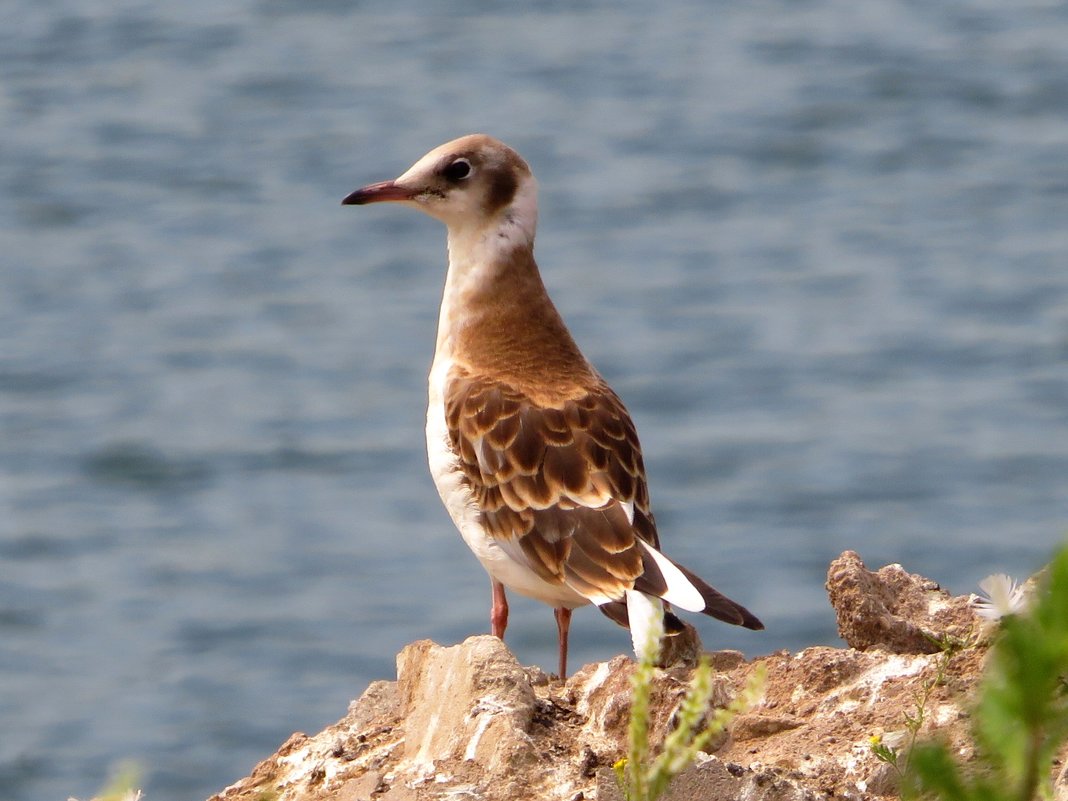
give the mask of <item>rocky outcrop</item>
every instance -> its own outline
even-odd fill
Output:
[[[538,669],[522,667],[499,639],[478,635],[450,648],[423,641],[407,646],[397,658],[398,680],[373,682],[339,722],[314,736],[295,734],[248,776],[214,797],[210,801],[312,801],[428,801],[432,799],[478,799],[482,801],[616,801],[620,799],[611,766],[625,752],[633,662],[625,656],[585,667],[562,684]],[[932,582],[892,566],[872,573],[849,551],[830,565],[828,588],[848,650],[817,646],[795,654],[780,652],[748,661],[737,651],[710,654],[717,673],[713,703],[724,706],[739,691],[756,665],[763,665],[767,675],[763,699],[709,747],[709,753],[676,780],[666,798],[783,801],[878,798],[896,793],[897,770],[874,756],[870,738],[907,749],[906,715],[914,718],[923,704],[923,735],[935,731],[967,751],[966,707],[986,650],[966,598],[951,598]],[[693,671],[684,662],[658,671],[652,703],[652,741],[663,739]],[[953,641],[954,651],[941,650],[932,643]]]
[[[847,551],[831,563],[826,586],[836,615],[839,634],[851,647],[860,650],[876,649],[898,653],[934,653],[955,642],[966,640],[975,631],[976,621],[967,596],[952,597],[935,582],[921,576],[907,573],[899,564],[888,565],[874,572],[868,570],[855,552]]]

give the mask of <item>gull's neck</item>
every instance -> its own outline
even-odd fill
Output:
[[[436,349],[439,354],[451,352],[456,335],[486,303],[505,300],[504,294],[514,294],[524,288],[530,289],[531,278],[535,279],[540,294],[546,294],[532,256],[537,223],[537,183],[529,174],[521,182],[511,203],[488,219],[472,214],[448,224],[447,244],[449,263],[439,318]]]
[[[509,206],[479,226],[450,225],[448,236],[449,266],[441,306],[434,363],[431,372],[432,389],[452,365],[490,376],[548,404],[584,395],[590,383],[601,380],[579,350],[546,291],[532,253],[537,216],[535,183],[530,177],[520,187]]]

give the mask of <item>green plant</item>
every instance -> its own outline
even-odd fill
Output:
[[[903,789],[907,798],[933,798],[948,801],[1032,801],[1039,798],[1052,798],[1051,773],[1053,758],[1068,734],[1068,550],[1064,548],[1053,559],[1044,585],[1037,593],[1028,610],[1002,616],[974,710],[972,727],[977,759],[975,765],[960,765],[946,743],[918,743],[912,751]]]
[[[765,676],[763,664],[754,668],[745,686],[725,708],[716,709],[709,719],[706,715],[713,693],[713,672],[707,657],[703,657],[695,669],[691,683],[676,713],[676,725],[667,735],[657,756],[652,759],[649,741],[649,703],[656,672],[655,664],[659,656],[661,629],[651,625],[650,641],[640,654],[632,679],[632,700],[628,739],[628,755],[614,764],[617,780],[627,801],[655,801],[666,791],[671,781],[689,766],[714,736],[724,730],[733,718],[753,705],[761,695]]]
[[[939,649],[939,655],[935,663],[935,671],[934,676],[924,681],[919,691],[915,692],[913,698],[914,702],[913,711],[904,711],[903,716],[904,730],[893,738],[874,735],[869,740],[871,750],[878,760],[891,765],[901,777],[908,771],[913,747],[927,718],[928,702],[933,689],[945,683],[947,671],[952,657],[961,650],[972,644],[973,637],[955,638],[947,636],[940,639],[929,638]]]
[[[143,795],[137,787],[140,780],[141,772],[140,767],[134,762],[129,761],[118,764],[107,784],[98,795],[94,796],[93,801],[139,801]],[[74,798],[68,801],[76,801]]]

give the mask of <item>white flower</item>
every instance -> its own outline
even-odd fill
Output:
[[[973,597],[972,604],[977,614],[988,620],[996,621],[1007,615],[1015,614],[1024,610],[1028,602],[1026,589],[1006,574],[993,574],[979,582],[980,588],[986,597]]]

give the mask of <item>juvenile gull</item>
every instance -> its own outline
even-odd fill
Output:
[[[491,576],[491,633],[503,639],[509,613],[504,587],[554,606],[559,637],[559,676],[566,677],[568,631],[572,609],[592,602],[609,618],[630,629],[636,653],[647,643],[649,626],[663,626],[670,635],[683,627],[669,607],[701,613],[754,630],[764,627],[754,615],[661,553],[637,433],[624,404],[581,353],[545,290],[533,253],[537,214],[537,184],[527,164],[515,151],[490,136],[475,134],[456,139],[428,152],[400,177],[360,188],[341,201],[348,206],[390,201],[416,208],[446,224],[449,260],[430,375],[426,435],[429,467],[442,500],[461,536]]]

